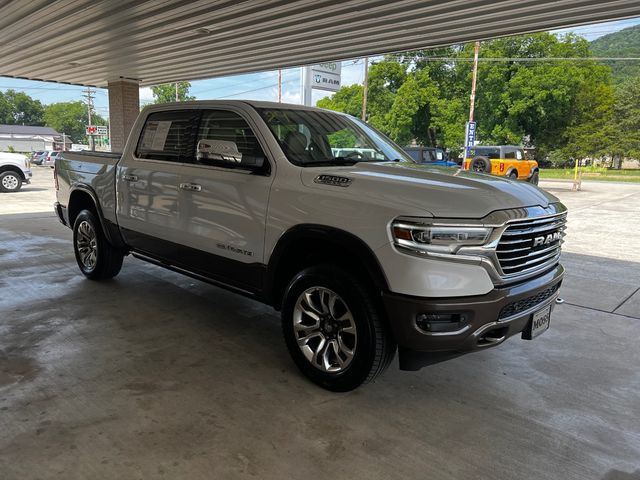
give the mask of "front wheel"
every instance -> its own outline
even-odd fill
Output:
[[[75,219],[73,230],[73,240],[75,257],[79,268],[86,277],[93,280],[109,279],[115,277],[121,269],[124,256],[122,251],[112,246],[105,237],[100,223],[95,213],[89,210],[82,210]]]
[[[388,329],[379,303],[369,287],[358,277],[336,267],[326,265],[307,268],[295,276],[287,288],[282,311],[282,327],[288,350],[299,369],[312,381],[322,387],[332,391],[350,391],[362,384],[372,381],[386,369],[395,355],[396,346]]]
[[[535,185],[538,185],[539,183],[539,172],[537,171],[535,171],[531,176],[529,180],[529,182]]]
[[[0,175],[0,191],[7,193],[11,192],[15,192],[21,189],[22,184],[22,180],[19,174],[12,171],[6,171]]]

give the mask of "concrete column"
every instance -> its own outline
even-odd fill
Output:
[[[139,113],[140,109],[139,94],[139,84],[137,81],[122,79],[108,82],[109,111],[110,119],[110,130],[111,152],[123,152],[128,136]]]

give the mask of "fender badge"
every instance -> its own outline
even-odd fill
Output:
[[[353,180],[351,178],[333,175],[323,174],[317,176],[314,180],[315,183],[334,186],[346,187],[350,186]]]

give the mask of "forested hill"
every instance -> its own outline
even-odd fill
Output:
[[[629,27],[617,32],[605,35],[591,42],[590,47],[594,56],[601,57],[640,57],[640,25]],[[614,62],[606,62],[612,67],[614,79],[616,83],[622,82],[632,77],[640,78],[640,61],[616,61]]]

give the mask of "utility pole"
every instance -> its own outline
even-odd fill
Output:
[[[477,80],[478,61],[480,45],[479,41],[475,41],[474,56],[473,68],[472,81],[472,88],[470,98],[470,111],[469,122],[473,122],[474,120],[475,101]]]
[[[83,95],[86,99],[87,103],[88,115],[88,122],[89,126],[92,125],[92,118],[93,102],[95,90],[88,86],[84,91]],[[90,149],[95,152],[95,140],[93,135],[89,135]]]
[[[466,126],[465,133],[465,146],[463,164],[463,169],[465,169],[465,159],[470,158],[471,148],[475,142],[476,124],[474,120],[475,106],[477,79],[478,61],[480,46],[480,42],[476,40],[474,50],[474,57],[472,77],[472,85],[470,99],[470,107],[469,120]],[[469,163],[469,170],[471,167],[471,160]]]
[[[362,116],[362,121],[366,122],[367,116],[367,112],[368,90],[368,57],[364,57],[364,69],[363,92]]]
[[[175,101],[177,102],[179,101],[179,97],[178,82],[176,82],[175,85]]]
[[[278,68],[278,103],[282,103],[282,69],[280,68]]]

